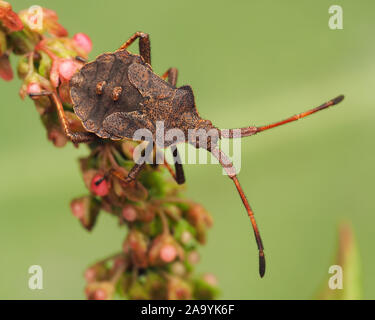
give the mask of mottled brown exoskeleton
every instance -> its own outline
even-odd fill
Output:
[[[86,63],[72,78],[70,82],[70,92],[74,107],[74,111],[81,121],[87,132],[73,132],[70,128],[57,92],[42,92],[51,96],[56,106],[65,133],[74,143],[87,142],[98,138],[115,140],[126,139],[133,139],[136,129],[145,128],[151,131],[156,141],[156,134],[155,125],[157,121],[164,121],[165,130],[177,128],[184,132],[186,137],[182,140],[164,141],[162,148],[171,147],[174,156],[176,172],[174,176],[178,184],[185,183],[184,175],[176,146],[177,142],[189,142],[197,148],[204,147],[216,157],[234,183],[250,218],[255,235],[259,253],[259,273],[262,278],[265,272],[265,262],[264,249],[257,225],[251,208],[237,178],[235,169],[229,159],[218,147],[218,139],[223,138],[246,137],[299,119],[338,103],[344,99],[342,95],[308,111],[269,125],[258,127],[253,126],[237,129],[221,130],[215,128],[210,121],[202,119],[199,115],[196,108],[192,88],[188,86],[176,87],[177,79],[177,69],[171,68],[160,77],[153,72],[151,66],[150,43],[148,33],[137,32],[116,51],[100,55],[92,62]],[[215,129],[216,134],[211,135],[208,143],[203,146],[195,137],[189,139],[188,130],[199,130],[206,132]],[[145,163],[136,163],[126,179],[127,183],[134,180]],[[130,53],[126,48],[139,38],[139,55]]]

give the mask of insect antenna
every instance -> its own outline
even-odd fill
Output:
[[[263,126],[258,127],[254,126],[247,127],[235,129],[224,130],[220,130],[220,134],[221,138],[247,137],[258,133],[264,131],[286,124],[308,116],[312,114],[325,109],[331,106],[335,105],[339,103],[345,98],[341,95],[317,107],[301,113],[290,117],[286,119]],[[240,135],[236,135],[236,131],[240,130]]]
[[[244,205],[251,222],[255,237],[258,249],[259,255],[259,271],[260,277],[263,277],[265,273],[266,264],[265,260],[264,249],[262,241],[259,230],[254,215],[254,213],[246,197],[242,188],[236,175],[236,170],[233,165],[229,158],[228,158],[224,152],[217,148],[215,148],[210,151],[219,161],[222,167],[223,167],[227,174],[233,181],[239,194]]]

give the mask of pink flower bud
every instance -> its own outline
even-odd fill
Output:
[[[84,276],[87,282],[92,282],[96,280],[96,277],[97,273],[94,268],[89,268],[85,271]]]
[[[104,263],[99,263],[93,265],[87,269],[86,270],[84,274],[85,280],[89,283],[104,281],[108,278],[109,274],[109,273]]]
[[[38,83],[32,82],[27,85],[27,94],[38,93],[40,93],[42,90],[41,86]]]
[[[107,180],[104,179],[104,175],[102,174],[96,174],[93,178],[91,182],[91,191],[95,194],[103,197],[107,195],[108,195],[110,187],[110,186]]]
[[[131,255],[131,258],[134,265],[141,268],[146,268],[148,265],[148,259],[147,255],[149,243],[148,237],[140,231],[135,230],[131,230],[128,234],[126,239],[123,244],[123,251]]]
[[[211,274],[212,273],[208,273],[203,276],[203,280],[212,286],[217,286],[218,282],[218,281],[215,275]]]
[[[187,244],[193,239],[193,235],[188,231],[187,232],[186,230],[182,232],[181,237],[181,241],[183,244]]]
[[[168,282],[167,289],[167,299],[170,300],[181,300],[192,299],[192,288],[190,284],[186,281],[181,278],[174,276],[170,277]]]
[[[84,217],[86,208],[85,207],[85,202],[80,199],[76,199],[71,202],[71,209],[73,214],[76,218],[80,219]]]
[[[99,213],[100,209],[99,203],[91,196],[86,196],[74,199],[70,203],[71,210],[74,216],[79,219],[84,228],[90,231],[95,224],[97,217]]]
[[[86,287],[85,292],[87,299],[92,300],[108,300],[113,298],[114,293],[115,289],[113,284],[111,282],[107,281],[102,281],[104,282],[95,282],[89,283]]]
[[[173,245],[167,244],[162,247],[160,251],[160,257],[163,261],[167,263],[171,262],[175,259],[177,255],[177,251],[175,247]]]
[[[64,80],[69,81],[77,70],[78,68],[77,64],[72,61],[73,60],[67,59],[62,61],[61,61],[59,65],[59,74],[61,79]]]
[[[78,33],[73,36],[73,40],[75,44],[87,54],[87,53],[91,52],[92,48],[92,42],[89,36],[84,33]]]
[[[92,298],[92,300],[106,300],[108,298],[107,295],[106,291],[102,289],[96,289],[98,290],[94,291]]]
[[[122,210],[122,215],[125,220],[131,222],[135,221],[137,217],[137,212],[134,207],[130,205],[126,205]]]
[[[188,255],[188,260],[191,264],[195,264],[199,262],[200,258],[200,256],[198,252],[196,251],[191,251]]]

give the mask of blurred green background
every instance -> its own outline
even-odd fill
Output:
[[[194,89],[198,109],[203,117],[224,128],[251,125],[262,125],[308,109],[342,93],[346,95],[345,101],[336,107],[295,123],[248,138],[242,142],[242,168],[239,178],[254,209],[264,239],[268,268],[265,278],[259,279],[256,247],[248,218],[231,181],[215,165],[186,165],[187,196],[202,203],[214,215],[215,223],[209,234],[207,245],[201,249],[202,259],[197,271],[209,271],[217,275],[222,292],[221,298],[236,299],[311,299],[327,275],[336,249],[338,221],[345,218],[352,222],[361,253],[365,298],[375,298],[374,208],[375,152],[373,147],[375,106],[373,97],[375,81],[375,1],[314,0],[256,1],[96,1],[18,0],[12,2],[15,12],[35,4],[57,10],[61,22],[72,34],[85,31],[92,37],[94,47],[91,58],[105,51],[114,51],[134,32],[140,30],[151,34],[153,69],[160,74],[173,65],[179,69],[179,85],[190,84]],[[0,135],[1,139],[0,226],[0,298],[13,299],[82,299],[84,285],[83,270],[91,263],[120,249],[126,230],[117,226],[117,221],[108,215],[102,214],[93,233],[87,233],[70,213],[69,203],[72,198],[86,193],[78,168],[77,157],[87,153],[85,147],[57,149],[48,140],[31,100],[21,101],[17,93],[21,82],[17,79],[9,83],[1,82]],[[28,267],[34,264],[42,265],[44,272],[44,290],[31,291],[28,287]],[[344,12],[344,30],[328,29],[328,7],[334,4],[342,5]]]

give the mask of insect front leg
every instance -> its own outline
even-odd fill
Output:
[[[55,92],[43,91],[39,93],[33,93],[29,95],[30,97],[45,96],[50,96],[53,101],[56,107],[58,115],[60,122],[65,134],[74,144],[91,142],[96,139],[96,135],[88,132],[73,132],[69,127],[69,123],[66,117],[61,100],[59,98]]]
[[[185,183],[185,177],[183,167],[181,163],[181,159],[176,146],[172,146],[171,149],[173,155],[175,167],[175,175],[172,175],[178,184],[182,184]],[[162,79],[168,79],[168,81],[171,85],[176,86],[177,82],[178,74],[178,69],[176,68],[170,68],[162,75]]]
[[[149,34],[141,32],[137,32],[131,36],[118,50],[123,50],[128,48],[135,40],[139,38],[139,51],[145,62],[151,65],[151,54],[150,43]]]

